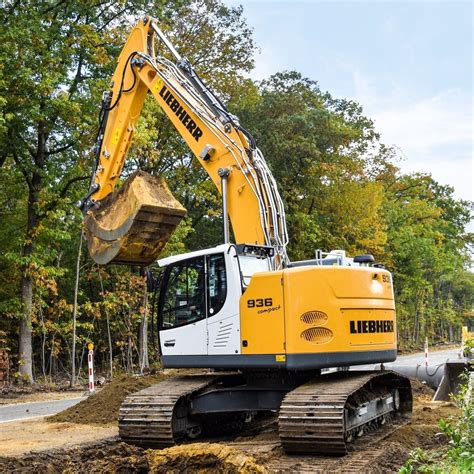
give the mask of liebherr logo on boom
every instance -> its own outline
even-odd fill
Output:
[[[169,107],[175,114],[186,128],[194,139],[198,142],[203,133],[203,132],[194,120],[193,121],[186,111],[179,102],[173,95],[169,89],[164,84],[159,93],[165,102]]]

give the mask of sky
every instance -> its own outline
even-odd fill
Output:
[[[227,5],[243,5],[248,24],[253,27],[255,40],[260,50],[255,59],[255,70],[250,74],[253,79],[263,79],[276,72],[284,70],[295,70],[318,82],[321,90],[328,91],[335,97],[357,100],[363,107],[365,115],[373,119],[384,143],[397,146],[403,159],[399,165],[404,172],[422,171],[431,173],[438,182],[454,186],[456,198],[474,200],[473,129],[473,27],[474,1],[356,0],[349,1],[291,0],[224,0]]]

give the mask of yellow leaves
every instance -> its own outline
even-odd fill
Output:
[[[327,229],[330,233],[331,248],[343,248],[351,255],[370,252],[376,254],[381,254],[387,241],[387,228],[383,218],[383,214],[381,209],[383,201],[383,189],[381,184],[373,182],[366,182],[349,181],[330,186],[318,210],[327,218]]]
[[[61,311],[72,313],[73,309],[73,305],[67,302],[67,300],[62,298],[62,299],[59,300],[57,304],[57,308]]]
[[[58,285],[55,276],[50,274],[50,269],[47,267],[43,267],[36,264],[33,261],[29,266],[31,277],[32,275],[35,285],[35,287],[41,291],[44,291],[48,293],[52,296],[56,296],[58,293]]]

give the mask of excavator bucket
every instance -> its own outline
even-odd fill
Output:
[[[186,213],[186,209],[174,198],[163,178],[150,175],[142,171],[138,171],[128,178],[121,188],[110,195],[102,201],[99,208],[95,210],[90,210],[84,221],[85,233],[88,244],[89,253],[95,262],[101,264],[113,263],[122,264],[149,265],[156,259]]]

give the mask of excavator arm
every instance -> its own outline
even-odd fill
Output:
[[[94,258],[94,248],[108,247],[121,248],[121,252],[106,252],[106,257],[97,258],[102,264],[113,260],[115,254],[121,256],[115,259],[122,263],[149,263],[155,259],[162,247],[143,254],[143,262],[135,249],[133,257],[128,260],[126,247],[131,248],[144,242],[130,243],[140,230],[133,221],[139,213],[143,220],[144,210],[133,216],[124,214],[124,205],[115,206],[122,215],[115,220],[110,211],[116,185],[121,175],[146,96],[150,92],[161,107],[223,196],[224,212],[228,211],[236,242],[272,246],[276,251],[275,266],[280,268],[287,260],[286,253],[287,235],[284,208],[274,179],[261,153],[250,134],[241,127],[238,121],[198,76],[189,62],[181,57],[151,18],[145,18],[132,31],[119,57],[110,90],[103,94],[99,132],[96,145],[96,166],[93,174],[89,193],[82,205],[86,217],[85,221],[91,254]],[[178,203],[172,204],[179,212],[165,212],[160,202],[161,217],[151,215],[140,224],[148,235],[174,213],[174,222],[184,214]],[[173,61],[155,54],[155,39],[160,40],[174,57]],[[157,187],[162,186],[168,194],[165,182],[157,182]],[[124,244],[124,237],[127,232],[128,244]],[[134,193],[140,201],[140,190]],[[102,209],[107,202],[107,213]],[[127,231],[118,232],[119,227]],[[90,245],[94,241],[100,245]]]

